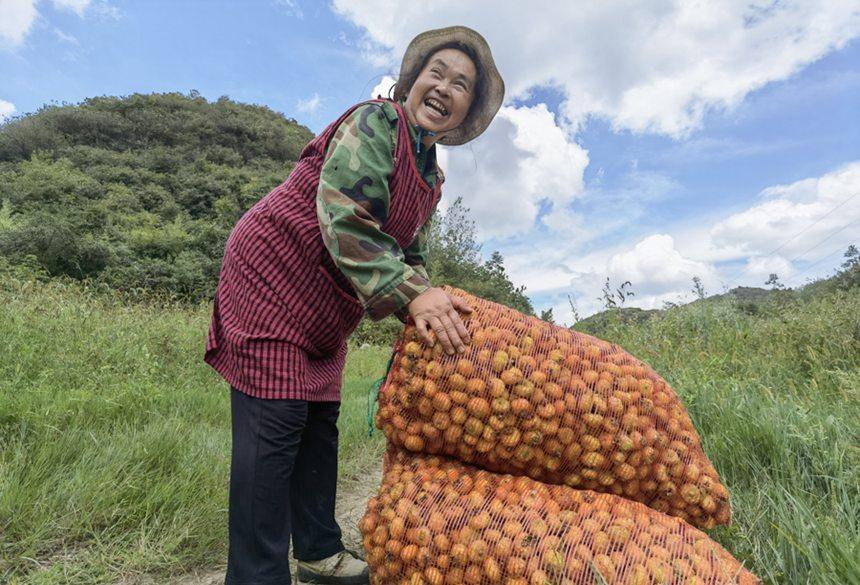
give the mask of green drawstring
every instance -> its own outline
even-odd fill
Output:
[[[398,348],[396,346],[388,362],[385,373],[382,377],[373,382],[369,389],[367,397],[367,414],[368,436],[373,436],[374,424],[375,408],[377,404],[379,391],[387,376],[392,366]]]

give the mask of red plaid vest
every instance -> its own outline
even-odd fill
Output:
[[[347,278],[338,270],[324,245],[316,212],[316,199],[321,169],[328,144],[339,125],[360,103],[348,110],[305,147],[289,178],[254,205],[238,222],[227,240],[203,359],[236,388],[255,397],[271,399],[289,398],[319,401],[339,401],[348,338],[363,317],[364,309]],[[390,209],[383,231],[395,238],[402,249],[407,247],[434,210],[440,196],[441,174],[434,190],[423,181],[415,165],[406,117],[399,105],[394,103],[400,120],[393,172],[389,180]]]

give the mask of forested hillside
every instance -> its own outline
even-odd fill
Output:
[[[213,296],[226,237],[242,213],[287,177],[304,146],[314,135],[308,128],[267,108],[237,103],[225,97],[211,103],[194,92],[187,96],[177,93],[91,98],[78,105],[47,106],[33,114],[11,120],[0,127],[0,256],[15,264],[36,264],[50,275],[92,280],[140,296],[166,294],[190,301],[205,300]],[[507,277],[499,254],[484,263],[473,240],[474,227],[462,205],[454,204],[448,214],[437,221],[430,261],[434,284],[449,283],[531,313],[529,299]]]

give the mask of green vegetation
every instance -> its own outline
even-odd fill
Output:
[[[0,538],[0,583],[104,583],[137,573],[174,574],[221,563],[226,557],[226,512],[230,449],[229,387],[201,359],[209,314],[209,306],[188,307],[171,301],[132,305],[124,295],[106,294],[75,283],[33,279],[21,269],[11,269],[0,262]],[[383,372],[391,350],[373,347],[352,350],[345,374],[341,420],[341,478],[347,483],[381,460],[384,440],[379,432],[368,438],[366,417],[368,388]]]
[[[66,276],[130,294],[137,299],[171,297],[189,304],[213,298],[227,235],[243,213],[289,175],[305,144],[314,137],[308,129],[267,108],[236,103],[224,96],[212,104],[193,92],[188,97],[178,93],[92,98],[79,105],[46,106],[38,112],[0,125],[0,255],[15,264],[35,263],[52,276]],[[521,287],[516,288],[507,277],[501,255],[493,253],[489,261],[482,261],[467,210],[458,199],[435,223],[428,266],[433,285],[450,284],[531,314],[532,308]],[[393,317],[378,323],[364,322],[355,337],[360,342],[389,344],[400,325]]]
[[[756,303],[729,295],[659,312],[644,320],[626,319],[621,312],[604,312],[603,319],[575,325],[574,329],[591,332],[597,327],[601,338],[617,343],[662,374],[682,397],[702,437],[705,449],[732,494],[733,525],[713,531],[712,535],[769,583],[860,584],[860,287],[841,288],[842,275],[815,284],[811,290],[777,291]]]
[[[228,233],[243,212],[287,176],[303,147],[313,137],[309,130],[267,108],[238,104],[224,97],[211,104],[198,95],[154,94],[89,99],[76,106],[46,106],[37,113],[0,125],[0,255],[17,262],[32,254],[49,274],[94,279],[117,289],[169,293],[189,301],[211,298],[220,268],[220,260]]]
[[[181,305],[174,301],[130,303],[127,296],[57,279],[34,279],[29,270],[0,266],[0,581],[16,583],[101,583],[143,573],[166,577],[224,562],[230,424],[227,386],[201,359],[210,307]],[[860,286],[846,290],[823,291],[809,298],[767,300],[751,315],[730,297],[672,309],[635,326],[609,321],[602,337],[618,343],[653,366],[680,392],[701,434],[706,449],[731,491],[734,510],[734,525],[712,532],[716,538],[769,583],[860,583]],[[368,438],[366,424],[367,388],[384,369],[390,351],[374,346],[351,350],[345,375],[341,467],[344,482],[358,477],[380,459],[384,442],[379,432]]]

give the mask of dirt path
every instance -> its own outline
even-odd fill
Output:
[[[343,532],[343,540],[345,547],[363,556],[364,552],[358,528],[358,523],[365,510],[368,499],[377,491],[381,478],[381,466],[367,472],[362,480],[348,483],[339,487],[338,499],[336,509],[336,516]],[[210,569],[199,571],[166,581],[162,578],[156,579],[148,576],[132,580],[124,580],[115,585],[223,585],[226,565]]]

